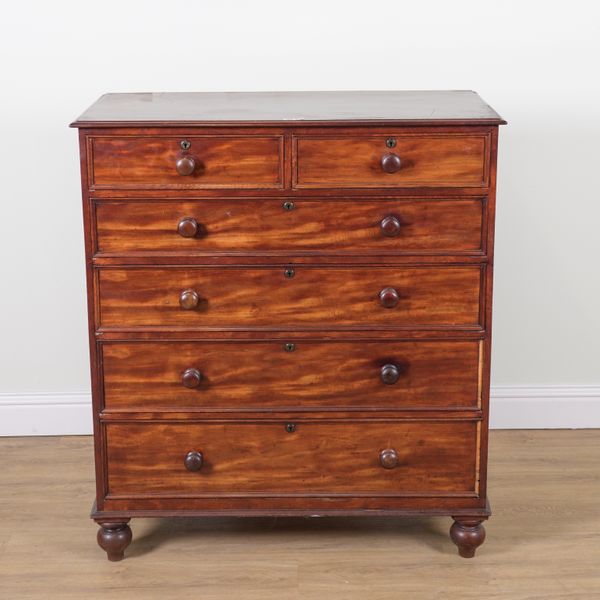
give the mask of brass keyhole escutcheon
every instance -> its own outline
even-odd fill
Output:
[[[286,268],[284,272],[284,276],[289,279],[293,278],[295,274],[295,272],[293,268]]]
[[[290,201],[287,201],[283,203],[283,209],[287,211],[290,211],[294,209],[294,203]]]
[[[180,143],[181,148],[184,150],[188,150],[191,146],[191,142],[187,140],[182,140]]]
[[[291,352],[295,350],[295,344],[291,343],[288,343],[284,344],[284,350],[288,352]]]
[[[292,433],[296,431],[296,425],[293,423],[287,423],[285,427],[285,428],[288,433]]]
[[[393,148],[396,146],[396,142],[397,143],[395,138],[389,138],[386,140],[386,144],[387,148]]]

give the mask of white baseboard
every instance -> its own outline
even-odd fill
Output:
[[[72,435],[84,435],[92,433],[91,393],[87,392],[68,392],[64,393],[26,393],[20,394],[0,393],[0,436]]]
[[[556,429],[600,428],[600,386],[581,385],[579,386],[499,386],[491,388],[490,419],[490,427],[496,429]]]
[[[498,386],[491,389],[490,427],[497,429],[596,428],[600,428],[600,386]],[[92,433],[91,401],[89,392],[37,393],[20,394],[0,393],[0,436],[71,435],[84,435]]]

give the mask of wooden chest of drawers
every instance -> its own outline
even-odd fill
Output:
[[[268,93],[264,94],[112,94],[104,96],[72,125],[79,127],[86,248],[97,489],[92,518],[101,525],[97,539],[110,560],[120,560],[131,539],[130,518],[151,516],[356,515],[449,515],[455,520],[450,533],[462,556],[470,557],[485,538],[482,522],[490,515],[486,486],[493,248],[497,135],[502,119],[473,92]]]

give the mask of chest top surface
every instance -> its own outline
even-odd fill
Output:
[[[160,126],[227,124],[238,125],[242,124],[315,125],[330,122],[341,125],[393,123],[411,125],[504,125],[503,119],[474,91],[461,91],[388,91],[254,92],[214,93],[112,93],[103,95],[71,125],[75,127],[141,126],[145,125]]]

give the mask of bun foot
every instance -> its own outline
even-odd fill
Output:
[[[132,537],[132,532],[126,521],[113,523],[115,522],[100,523],[100,528],[97,535],[98,545],[107,552],[108,561],[121,561],[124,557],[124,549],[131,543]]]
[[[485,541],[486,533],[481,520],[475,519],[460,519],[454,518],[454,522],[450,529],[450,536],[455,545],[458,547],[459,555],[464,558],[470,558],[474,557],[476,549]]]

